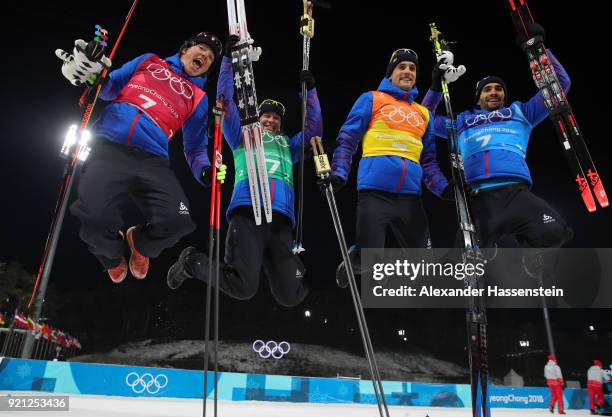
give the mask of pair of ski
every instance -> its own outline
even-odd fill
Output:
[[[257,59],[261,49],[253,47],[253,40],[248,31],[244,4],[244,0],[227,0],[229,31],[231,35],[239,35],[239,40],[233,49],[231,54],[234,77],[234,87],[236,100],[241,122],[241,129],[248,179],[249,189],[255,221],[258,226],[262,223],[262,209],[267,223],[272,222],[272,210],[271,195],[261,129],[259,118],[258,106],[252,62]]]
[[[253,48],[253,40],[248,31],[244,4],[244,0],[227,0],[229,29],[231,35],[239,35],[239,41],[232,51],[232,64],[234,75],[234,84],[240,118],[250,195],[256,224],[260,225],[262,221],[262,207],[267,222],[272,222],[272,209],[270,188],[268,178],[267,165],[259,120],[258,103],[252,64],[258,57],[261,52],[259,48]],[[307,89],[306,83],[302,81],[302,102],[301,143],[298,174],[298,193],[296,234],[294,244],[293,253],[300,253],[305,250],[302,245],[303,191],[303,178],[306,114]],[[304,11],[300,23],[300,32],[303,37],[303,55],[302,70],[308,70],[309,66],[310,39],[314,36],[313,1],[309,0],[303,0]]]
[[[593,194],[602,208],[609,207],[609,202],[603,184],[585,143],[583,136],[574,116],[572,109],[560,84],[545,47],[541,34],[530,38],[529,27],[535,22],[526,0],[507,0],[515,28],[520,36],[528,39],[521,45],[528,59],[534,81],[544,98],[544,102],[550,113],[549,117],[552,121],[575,179],[578,190],[588,211],[593,213],[597,208]]]

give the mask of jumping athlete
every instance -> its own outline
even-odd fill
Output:
[[[352,160],[360,141],[363,141],[363,153],[359,165],[357,184],[358,193],[356,239],[356,245],[349,249],[355,273],[360,271],[360,248],[384,248],[388,227],[392,231],[400,247],[424,248],[430,246],[428,221],[421,199],[421,183],[424,182],[428,189],[439,197],[451,198],[452,188],[438,166],[433,131],[433,116],[425,107],[415,102],[418,92],[416,81],[418,69],[418,56],[412,49],[399,49],[392,54],[386,74],[377,90],[364,93],[358,98],[338,135],[338,146],[333,153],[332,174],[329,178],[335,192],[345,185],[350,172]],[[337,269],[336,278],[338,285],[343,288],[348,287],[348,279],[343,262]],[[454,69],[448,68],[449,74]]]
[[[264,100],[259,107],[260,120],[272,199],[273,221],[256,226],[252,210],[238,108],[232,99],[234,90],[231,50],[238,40],[237,36],[231,35],[225,45],[225,56],[222,61],[217,92],[218,100],[225,102],[226,112],[223,125],[223,133],[234,155],[235,179],[232,197],[227,213],[229,227],[226,239],[224,263],[220,264],[219,290],[237,299],[248,299],[256,295],[262,270],[267,278],[273,295],[279,304],[286,306],[296,306],[306,297],[307,291],[302,280],[305,270],[298,256],[292,253],[292,229],[295,223],[294,208],[293,163],[298,162],[301,149],[301,133],[290,137],[283,133],[282,124],[285,114],[284,104],[274,100]],[[208,255],[189,246],[181,254],[178,261],[168,271],[168,286],[173,289],[178,288],[186,279],[195,278],[208,283]],[[322,117],[313,74],[303,70],[299,78],[307,83],[307,109],[306,138],[322,135]]]
[[[196,180],[206,186],[211,183],[210,164],[207,152],[208,98],[203,89],[208,73],[222,50],[222,44],[215,35],[203,32],[186,40],[176,55],[163,59],[152,53],[141,55],[111,73],[102,88],[99,97],[110,102],[93,128],[95,142],[90,156],[83,166],[78,192],[78,199],[71,207],[71,212],[81,220],[80,236],[105,269],[113,282],[121,283],[127,275],[128,265],[124,256],[126,239],[131,252],[129,268],[134,278],[145,279],[149,265],[149,258],[157,257],[163,250],[176,244],[181,237],[193,231],[195,226],[189,215],[189,203],[168,162],[168,142],[182,128],[184,153]],[[57,55],[64,60],[63,73],[75,86],[98,74],[102,68],[100,61],[89,61],[83,49],[84,41],[77,41],[73,56],[58,49]],[[134,201],[146,219],[146,223],[129,228],[123,233],[122,206],[125,200]],[[111,66],[107,59],[103,64]]]
[[[465,175],[471,191],[471,203],[482,248],[492,247],[504,235],[514,236],[522,247],[535,248],[558,248],[574,235],[557,211],[530,191],[532,180],[525,158],[532,129],[544,120],[549,114],[540,91],[527,102],[514,101],[508,105],[508,90],[505,82],[499,76],[486,76],[476,84],[475,101],[477,108],[460,113],[456,119],[460,151],[464,165]],[[563,90],[567,93],[571,84],[568,75],[549,50],[549,55]],[[434,113],[442,98],[442,93],[434,88],[429,90],[422,103]],[[435,120],[435,134],[446,139],[448,117],[437,116]],[[545,33],[540,25],[535,24],[530,26],[532,36]]]

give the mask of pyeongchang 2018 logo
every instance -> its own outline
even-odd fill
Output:
[[[480,126],[481,125],[510,119],[512,117],[513,113],[511,108],[503,108],[499,110],[495,110],[485,114],[478,114],[474,116],[468,117],[465,120],[468,127]]]
[[[145,373],[141,375],[135,372],[130,372],[125,379],[126,384],[130,387],[133,392],[138,394],[142,393],[157,394],[162,389],[166,387],[169,381],[167,376],[163,374],[159,374],[154,376],[150,373]]]
[[[189,84],[184,80],[177,76],[172,75],[172,73],[166,68],[159,64],[151,63],[146,68],[151,74],[154,78],[161,81],[165,81],[167,80],[170,87],[174,92],[187,98],[187,99],[191,99],[194,94],[193,90]]]

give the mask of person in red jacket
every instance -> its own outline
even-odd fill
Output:
[[[550,413],[554,413],[555,402],[558,406],[558,414],[564,414],[563,388],[564,382],[560,367],[557,365],[555,356],[551,355],[548,358],[548,362],[544,368],[544,374],[548,386],[551,392],[551,400],[549,406]]]
[[[594,360],[593,366],[590,367],[587,372],[587,385],[589,397],[589,407],[591,414],[599,414],[598,408],[602,407],[604,403],[603,388],[603,383],[608,381],[610,377],[601,369],[602,363],[598,360]]]

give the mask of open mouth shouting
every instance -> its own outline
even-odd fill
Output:
[[[199,44],[186,49],[181,55],[181,60],[183,63],[185,72],[190,76],[201,76],[209,70],[214,60],[214,55],[211,49],[207,45]]]

